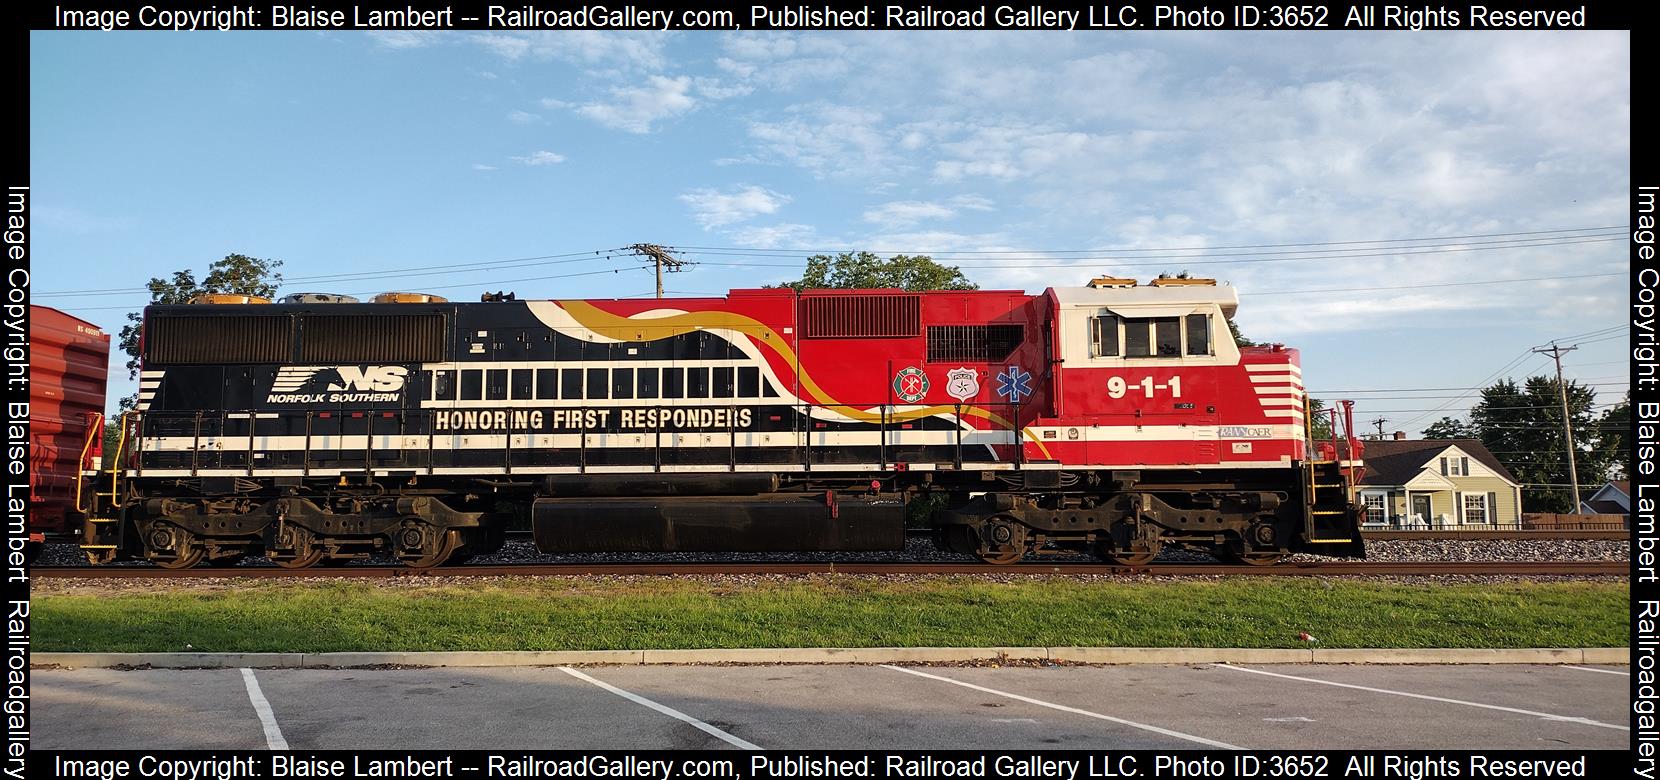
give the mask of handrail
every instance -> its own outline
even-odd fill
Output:
[[[95,440],[103,435],[104,415],[100,412],[92,412],[88,424],[86,439],[77,462],[77,471],[75,477],[75,510],[81,514],[87,514],[91,508],[82,508],[82,487],[84,479],[83,472],[87,470],[87,458]]]

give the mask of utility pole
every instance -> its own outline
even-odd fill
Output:
[[[1379,417],[1370,422],[1376,426],[1378,439],[1380,441],[1384,439],[1384,424],[1389,420]]]
[[[664,291],[662,278],[664,266],[667,266],[671,272],[678,270],[687,263],[671,256],[665,247],[653,244],[633,244],[627,248],[640,255],[648,257],[652,260],[655,268],[656,284],[656,298],[661,299]]]
[[[1561,347],[1553,342],[1549,348],[1542,347],[1534,348],[1532,352],[1551,355],[1555,362],[1559,391],[1564,418],[1563,422],[1567,446],[1573,502],[1572,513],[1577,514],[1581,505],[1579,487],[1577,476],[1575,449],[1566,392],[1566,387],[1562,372],[1561,354],[1576,350],[1577,346]]]

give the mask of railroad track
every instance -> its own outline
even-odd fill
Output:
[[[1631,530],[1569,529],[1565,530],[1478,530],[1456,531],[1406,530],[1362,530],[1362,536],[1369,541],[1406,540],[1468,540],[1472,541],[1491,540],[1630,540]]]
[[[789,575],[812,574],[917,575],[963,574],[974,575],[1119,575],[1200,576],[1233,575],[1284,576],[1479,576],[1502,575],[1563,576],[1629,575],[1629,562],[1309,562],[1264,566],[1180,563],[1127,566],[1096,563],[1030,562],[999,566],[976,563],[862,563],[808,562],[804,563],[737,563],[475,564],[428,569],[375,565],[291,570],[272,567],[199,568],[174,570],[144,565],[87,567],[37,567],[30,570],[36,577],[110,579],[307,578],[490,577],[496,576],[697,575]]]

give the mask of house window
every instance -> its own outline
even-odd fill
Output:
[[[1469,476],[1468,457],[1441,457],[1442,473],[1445,476]]]
[[[1465,493],[1463,497],[1464,515],[1464,522],[1471,524],[1485,524],[1490,522],[1487,498],[1487,493]]]
[[[1379,493],[1370,493],[1362,496],[1366,514],[1365,522],[1369,524],[1383,524],[1387,521],[1386,506],[1386,495]]]

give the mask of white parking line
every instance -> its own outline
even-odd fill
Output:
[[[741,749],[759,751],[763,748],[677,710],[601,681],[572,668],[560,666],[561,671],[636,703],[689,724],[699,729]]]
[[[884,668],[926,678],[949,683],[963,687],[1052,709],[1090,717],[1205,745],[1217,748],[1231,750],[1243,750],[1241,747],[1172,730],[1115,717],[1099,713],[1044,701],[1020,695],[1002,691],[912,669],[884,664]]]
[[[1290,675],[1224,664],[1212,664],[1217,667],[1243,672],[1365,691],[1461,705],[1506,712],[1530,715],[1549,720],[1578,723],[1587,725],[1630,732],[1629,726],[1605,723],[1582,717],[1560,715],[1502,706],[1358,685]]]
[[[1630,673],[1621,671],[1577,666],[1568,665],[1564,665],[1563,668],[1578,670],[1583,671],[1625,676],[1629,677]]]
[[[252,705],[261,722],[269,750],[288,750],[289,748],[276,721],[269,703],[263,694],[252,669],[242,667],[241,672]]]

